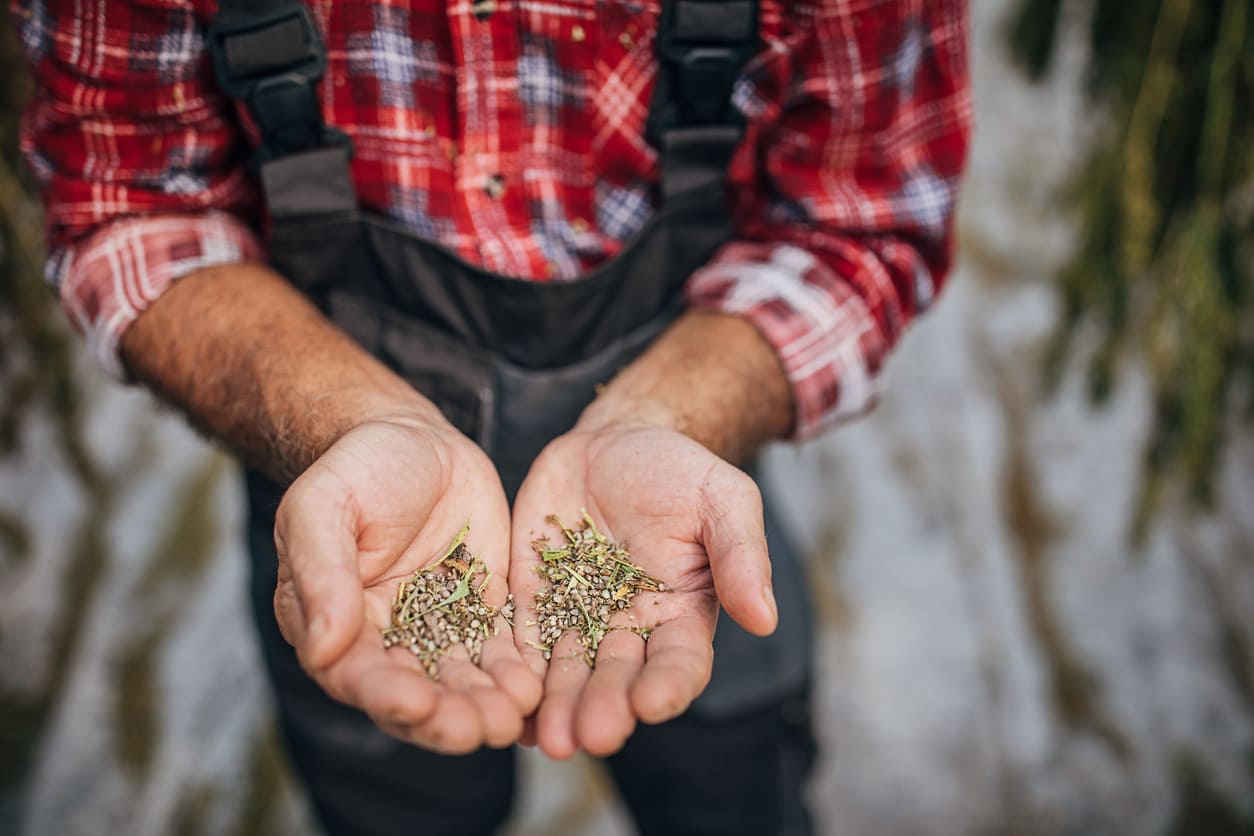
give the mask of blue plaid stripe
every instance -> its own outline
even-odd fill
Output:
[[[134,176],[136,185],[140,188],[169,195],[192,196],[201,193],[209,187],[209,166],[210,148],[192,143],[170,145],[163,157],[154,156],[153,162],[156,167],[137,170]]]
[[[44,269],[44,279],[57,294],[72,263],[72,250],[65,248],[54,248],[49,250]]]
[[[748,119],[759,119],[766,110],[768,105],[765,99],[760,96],[756,85],[750,79],[739,78],[733,88],[731,100],[733,105]]]
[[[534,124],[542,119],[546,123],[555,123],[560,108],[567,106],[583,108],[586,99],[585,84],[581,74],[562,68],[554,58],[554,46],[550,39],[524,35],[522,53],[518,63],[519,95],[530,123]]]
[[[198,71],[197,60],[205,48],[204,38],[189,8],[173,8],[168,11],[169,16],[166,33],[157,36],[141,33],[132,33],[129,40],[128,66],[131,72],[138,74],[156,73],[163,84],[193,79]]]
[[[951,215],[955,198],[955,183],[938,176],[929,166],[921,165],[909,171],[901,188],[892,198],[895,217],[922,230],[931,237],[938,240],[944,237],[946,223]]]
[[[49,11],[46,0],[19,0],[15,7],[15,11],[22,21],[18,28],[22,45],[28,61],[35,65],[50,51],[52,44],[52,33],[56,26],[55,16]]]
[[[48,183],[54,175],[55,171],[52,163],[44,152],[37,146],[32,148],[24,149],[24,157],[27,165],[36,182],[43,184]]]
[[[409,36],[409,10],[377,3],[373,9],[374,27],[370,32],[351,35],[347,41],[347,58],[350,71],[353,75],[377,79],[380,89],[380,101],[385,107],[412,108],[414,104],[414,83],[437,83],[439,76],[439,64],[434,43],[414,39]]]
[[[425,189],[419,189],[392,184],[388,188],[388,214],[417,235],[428,240],[441,241],[452,240],[456,231],[452,219],[442,217],[438,218],[430,214],[428,204],[429,192]]]
[[[532,220],[531,227],[532,234],[545,258],[552,267],[555,277],[563,279],[577,278],[583,270],[579,257],[578,239],[579,235],[566,217],[555,213],[560,211],[560,207],[534,202],[531,211]]]
[[[598,226],[603,233],[616,240],[626,240],[644,226],[653,212],[653,208],[648,184],[642,182],[627,186],[612,186],[598,179],[595,189]]]
[[[904,35],[898,49],[887,57],[890,72],[888,76],[895,88],[904,96],[913,95],[914,87],[926,48],[921,22],[917,18],[906,22]]]

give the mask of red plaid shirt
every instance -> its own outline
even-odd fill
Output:
[[[794,388],[800,437],[867,408],[874,400],[879,370],[906,324],[935,298],[950,265],[955,191],[965,156],[971,115],[966,58],[966,12],[964,0],[761,0],[762,49],[737,84],[733,102],[748,117],[747,135],[730,168],[737,236],[686,285],[691,305],[747,316],[776,347]],[[656,69],[653,43],[659,0],[498,0],[495,13],[480,21],[468,0],[310,0],[329,49],[329,68],[319,87],[325,116],[354,140],[353,174],[363,205],[491,270],[533,281],[571,280],[615,254],[655,209],[656,155],[642,136]],[[258,193],[244,166],[249,146],[237,110],[216,87],[203,40],[217,0],[13,0],[21,37],[38,86],[27,116],[23,147],[44,191],[51,249],[47,273],[71,318],[105,366],[117,371],[117,341],[129,323],[176,279],[204,266],[265,257],[257,235]],[[496,175],[504,176],[504,190],[484,187]]]

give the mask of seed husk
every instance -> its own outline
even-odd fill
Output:
[[[449,655],[457,644],[463,646],[473,664],[480,664],[483,643],[498,633],[495,619],[499,612],[512,625],[514,606],[512,594],[499,611],[487,604],[482,597],[492,573],[478,556],[471,553],[465,542],[470,526],[469,520],[441,556],[417,571],[398,586],[392,609],[390,626],[381,631],[385,649],[397,646],[406,647],[417,656],[428,677],[439,680],[439,660]]]
[[[612,629],[630,629],[647,642],[652,630],[644,626],[618,627],[609,624],[613,614],[633,607],[635,598],[642,592],[666,592],[666,585],[632,562],[626,543],[613,543],[597,529],[591,517],[585,512],[577,528],[569,528],[554,514],[546,520],[561,529],[565,542],[555,546],[546,537],[533,541],[532,547],[541,559],[535,570],[546,583],[535,594],[535,619],[527,624],[540,628],[539,641],[527,643],[541,651],[545,659],[551,659],[554,647],[564,632],[574,630],[584,651],[583,656],[588,665],[594,667],[597,648]]]

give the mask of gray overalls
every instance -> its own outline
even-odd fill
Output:
[[[431,400],[494,460],[511,501],[531,462],[547,442],[569,429],[601,384],[637,356],[681,311],[681,286],[731,235],[725,179],[728,160],[743,134],[729,97],[740,68],[758,49],[756,0],[679,0],[664,3],[657,39],[660,75],[649,118],[650,139],[660,151],[660,209],[619,255],[574,282],[533,283],[487,272],[358,205],[349,173],[349,138],[324,124],[313,85],[325,69],[325,49],[307,8],[295,0],[224,0],[208,37],[220,84],[247,105],[262,134],[257,170],[270,217],[268,251],[273,267],[315,301],[333,321]],[[769,638],[752,638],[726,617],[719,619],[711,684],[684,717],[658,727],[642,727],[608,764],[644,833],[771,834],[809,831],[799,792],[814,752],[808,724],[809,609],[797,558],[767,500],[766,521],[780,614],[779,630]],[[486,750],[464,757],[437,756],[384,735],[362,714],[330,699],[305,675],[275,625],[272,602],[276,573],[272,520],[283,489],[256,473],[248,473],[253,606],[290,751],[326,830],[339,834],[491,833],[504,820],[512,796],[514,752]]]

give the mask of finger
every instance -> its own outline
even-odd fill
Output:
[[[330,664],[354,642],[363,616],[363,589],[357,564],[356,521],[347,496],[328,482],[320,480],[318,471],[313,470],[293,484],[284,497],[276,516],[275,537],[281,579],[289,578],[299,607],[276,608],[276,615],[284,621],[284,631],[307,663],[320,668]]]
[[[643,669],[631,687],[629,697],[636,715],[645,723],[656,724],[680,716],[710,681],[713,659],[713,622],[698,615],[685,615],[655,627],[645,647],[646,659]]]
[[[418,723],[426,720],[435,713],[440,701],[440,689],[416,667],[416,659],[411,665],[401,660],[400,651],[390,654],[384,650],[373,627],[362,622],[358,640],[329,667],[319,668],[305,664],[305,669],[330,696],[375,716],[397,723]]]
[[[434,714],[420,723],[397,723],[371,714],[372,720],[385,732],[406,741],[443,754],[455,755],[472,753],[483,745],[484,739],[478,709],[469,697],[461,693],[446,692],[442,696]]]
[[[491,681],[469,663],[462,648],[455,649],[456,660],[441,660],[439,669],[441,677],[439,681],[430,680],[419,659],[404,649],[394,648],[386,652],[397,665],[412,670],[430,684],[438,695],[438,702],[426,718],[413,718],[414,722],[393,722],[394,729],[385,730],[423,747],[447,754],[463,754],[476,750],[484,744],[486,734],[480,710],[473,697],[467,692],[476,687],[483,687]],[[383,728],[390,718],[371,712],[372,719]]]
[[[645,643],[639,636],[627,630],[611,630],[601,642],[596,657],[596,666],[584,687],[576,713],[576,736],[578,744],[592,755],[602,757],[612,754],[621,748],[636,726],[635,712],[629,698],[629,690],[644,666],[645,658]]]
[[[510,745],[517,740],[522,730],[522,714],[508,695],[497,687],[491,677],[465,658],[450,658],[441,661],[439,667],[441,681],[448,689],[469,699],[478,713],[479,724],[483,731],[483,740],[487,745],[500,748]]]
[[[542,681],[550,664],[539,649],[540,631],[536,624],[535,595],[545,584],[537,572],[540,561],[530,543],[545,533],[541,523],[546,512],[533,500],[532,496],[545,496],[546,485],[535,483],[530,474],[520,489],[514,508],[514,521],[510,542],[509,588],[514,593],[515,611],[513,635],[520,658]]]
[[[574,730],[574,713],[582,690],[590,675],[590,669],[584,658],[585,649],[579,644],[577,634],[568,631],[559,640],[553,651],[545,682],[545,694],[537,716],[537,740],[541,748],[549,757],[559,760],[569,758],[575,753],[577,746]]]
[[[480,666],[512,700],[522,715],[530,715],[539,704],[543,691],[543,679],[523,661],[513,641],[512,629],[502,616],[498,616],[496,621],[497,635],[485,642],[482,649]]]
[[[761,494],[755,482],[746,474],[730,465],[721,464],[712,470],[702,488],[702,537],[708,556],[716,592],[723,607],[736,622],[754,635],[767,635],[774,631],[778,620],[777,609],[771,583],[771,568],[764,527]]]
[[[474,503],[473,513],[470,518],[471,527],[467,537],[467,547],[488,567],[487,584],[481,593],[483,600],[492,607],[499,610],[506,602],[509,591],[508,578],[510,551],[510,509],[496,472],[493,468],[490,475],[490,489],[476,489],[471,497]],[[485,465],[492,469],[492,464],[484,458]],[[484,456],[476,447],[475,454],[480,457]]]

